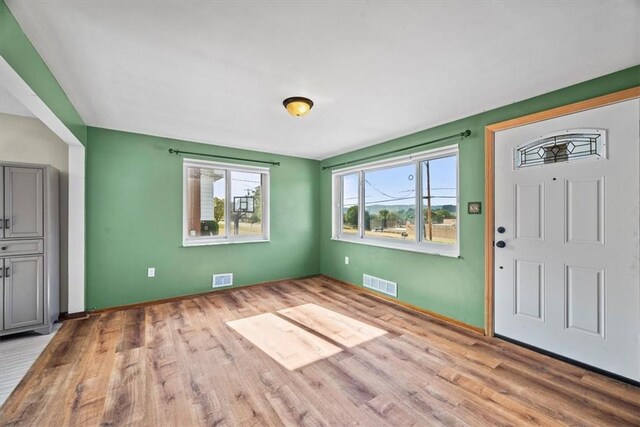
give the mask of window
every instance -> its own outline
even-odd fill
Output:
[[[598,160],[606,157],[606,131],[597,129],[573,129],[546,135],[524,145],[516,147],[514,163],[516,169],[533,166],[539,166],[547,164],[570,162],[577,160]]]
[[[359,189],[358,174],[347,174],[342,179],[343,184],[342,189],[342,205],[344,209],[344,215],[342,223],[342,233],[354,235],[358,233],[359,207],[358,209]]]
[[[269,239],[268,203],[269,177],[269,169],[185,159],[183,164],[184,180],[184,192],[183,245],[188,246],[255,241],[265,241]]]
[[[458,147],[450,147],[335,171],[333,177],[334,212],[333,239],[413,251],[455,256],[459,254],[458,237],[459,233],[458,218]]]

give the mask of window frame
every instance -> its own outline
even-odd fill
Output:
[[[270,205],[269,201],[270,191],[270,168],[258,167],[239,164],[217,162],[187,158],[183,158],[183,205],[182,246],[187,247],[244,243],[270,242]],[[188,168],[202,168],[224,170],[225,174],[225,234],[220,236],[194,237],[189,237],[188,216]],[[262,235],[231,235],[231,223],[227,219],[231,218],[233,199],[231,195],[231,172],[257,173],[261,174],[261,187],[262,217],[261,221]]]
[[[459,146],[456,144],[445,147],[428,150],[412,154],[339,169],[332,171],[332,240],[400,250],[453,257],[460,257],[460,192],[459,159]],[[364,179],[365,173],[400,166],[413,164],[415,168],[415,181],[416,189],[415,194],[416,230],[422,230],[425,221],[422,212],[423,190],[422,186],[423,176],[421,162],[429,160],[433,160],[455,156],[456,192],[456,244],[451,244],[425,241],[421,233],[417,232],[414,240],[394,240],[376,237],[365,236],[365,208],[364,204],[365,196]],[[358,232],[354,234],[343,234],[343,211],[344,189],[342,183],[342,177],[356,173],[358,177]]]

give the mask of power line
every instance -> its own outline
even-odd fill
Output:
[[[381,194],[387,197],[389,197],[393,198],[394,196],[388,194],[382,191],[372,184],[369,181],[365,179],[365,183],[369,184],[373,189],[377,191]]]
[[[237,178],[233,178],[230,180],[234,181],[247,182],[260,184],[260,181],[249,180]]]
[[[365,202],[365,205],[370,204],[380,203],[387,202],[395,201],[408,200],[415,200],[415,197],[404,197],[400,198],[395,198],[384,200],[373,201],[369,201]]]
[[[371,201],[365,201],[365,204],[370,204],[386,202],[397,201],[408,200],[412,200],[416,197],[391,197],[393,198],[383,200]],[[435,195],[430,197],[432,199],[455,199],[458,197],[456,196],[439,195]],[[349,198],[345,198],[344,201],[353,200],[358,200],[358,197],[353,197]],[[429,198],[428,196],[423,196],[423,200]]]

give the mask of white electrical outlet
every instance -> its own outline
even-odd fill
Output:
[[[349,257],[347,256],[345,256],[345,264],[348,265],[349,263]]]
[[[155,277],[155,268],[150,267],[149,269],[148,267],[148,277]]]

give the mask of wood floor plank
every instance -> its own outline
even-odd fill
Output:
[[[193,305],[185,310],[190,327],[195,331],[207,331],[207,334],[195,334],[190,338],[191,344],[188,348],[183,345],[183,350],[190,350],[182,356],[193,361],[187,368],[188,374],[183,376],[187,389],[191,389],[193,397],[191,400],[206,425],[216,425],[220,423],[234,425],[246,424],[267,425],[278,425],[277,416],[266,400],[259,376],[254,367],[259,362],[256,358],[248,359],[245,353],[238,349],[237,334],[229,328],[221,328],[213,331],[208,327],[212,319],[222,321],[210,312],[207,301],[193,301]],[[211,390],[211,384],[226,383],[233,385],[222,389],[218,388]],[[218,351],[222,353],[220,358]]]
[[[140,425],[267,426],[295,425],[384,426],[465,425],[477,426],[550,425],[608,426],[640,425],[640,389],[498,339],[481,336],[326,279],[317,277],[208,294],[171,302],[92,315],[88,319],[67,321],[0,410],[0,425]],[[284,356],[307,351],[318,352],[310,341],[285,339],[257,324],[250,327],[251,341],[227,324],[235,325],[254,317],[274,317],[291,328],[297,321],[300,330],[325,343],[338,342],[341,347],[291,371],[254,344],[257,338]],[[358,329],[362,324],[387,333],[377,336]]]
[[[355,356],[339,363],[352,376],[360,378],[368,378],[366,384],[370,394],[376,397],[381,394],[390,393],[397,405],[416,415],[424,425],[458,426],[465,425],[461,420],[451,413],[451,409],[456,406],[435,399],[412,381],[406,381],[406,377],[401,379],[385,369],[384,364],[373,364],[368,360]]]
[[[108,397],[100,424],[111,425],[125,425],[142,424],[144,420],[147,406],[146,375],[147,370],[145,353],[142,348],[136,348],[129,350],[122,350],[117,352],[115,365],[112,371],[107,391]]]
[[[109,378],[101,373],[112,371],[116,360],[116,351],[121,335],[123,312],[113,312],[99,318],[95,325],[96,340],[85,340],[86,345],[78,362],[67,379],[68,385],[64,399],[73,403],[65,408],[64,415],[60,425],[96,425],[100,420],[105,407]]]
[[[640,401],[637,396],[640,391],[637,387],[597,374],[589,372],[586,372],[582,377],[581,381],[595,392],[600,392],[608,394],[610,396],[620,399],[637,406],[640,405]],[[637,412],[640,413],[640,408]]]
[[[277,311],[281,314],[347,347],[353,347],[386,334],[385,330],[372,326],[360,321],[325,308],[311,303],[301,305]]]
[[[117,352],[125,351],[144,346],[145,336],[145,315],[146,311],[145,308],[138,308],[125,311],[124,327],[120,342],[117,348]]]
[[[227,322],[228,325],[289,370],[294,370],[300,367],[331,356],[340,352],[340,348],[270,313],[258,315]]]
[[[366,405],[361,408],[366,411],[370,411],[383,418],[385,423],[388,424],[398,426],[416,426],[422,424],[419,417],[412,415],[410,411],[406,410],[399,405],[394,397],[381,394],[369,401]]]
[[[317,408],[307,404],[287,385],[280,386],[277,393],[267,393],[267,399],[278,415],[281,421],[286,425],[318,426],[318,427],[331,425],[326,422],[324,418]]]
[[[319,408],[332,408],[332,411],[323,410],[323,416],[328,419],[330,425],[359,425],[368,426],[387,425],[387,420],[386,415],[371,411],[363,405],[356,405],[346,393],[338,393],[334,390],[340,389],[340,385],[327,375],[327,366],[330,362],[322,362],[306,366],[296,371],[301,374],[293,379],[297,388],[303,396],[314,396],[313,405]],[[365,407],[364,411],[360,410]]]

